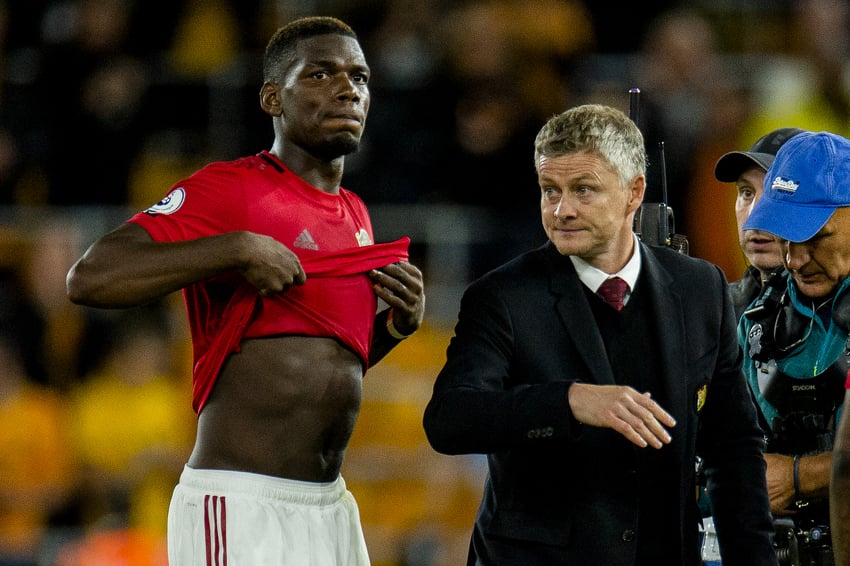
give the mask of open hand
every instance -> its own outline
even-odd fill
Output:
[[[671,441],[671,437],[666,428],[675,426],[675,419],[651,398],[649,392],[641,393],[628,386],[600,385],[581,383],[575,383],[569,387],[568,398],[574,417],[580,422],[588,425],[613,429],[621,434],[635,445],[642,447],[650,445],[655,448],[660,448]]]

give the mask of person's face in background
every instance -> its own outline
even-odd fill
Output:
[[[783,241],[785,266],[791,273],[799,291],[811,299],[826,298],[833,294],[844,280],[850,275],[850,207],[843,207],[836,210],[820,231],[807,241],[799,243]]]
[[[754,163],[753,165],[740,174],[736,182],[737,196],[735,204],[735,212],[740,246],[750,264],[757,269],[764,275],[771,273],[783,264],[783,251],[779,240],[775,235],[759,230],[743,230],[744,224],[748,218],[754,206],[763,194],[763,184],[766,171]]]

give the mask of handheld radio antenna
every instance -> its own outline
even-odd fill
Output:
[[[639,127],[639,104],[640,88],[634,87],[629,90],[629,116],[632,121]]]
[[[687,255],[689,250],[689,245],[687,239],[684,235],[674,233],[674,219],[673,210],[667,204],[667,176],[664,145],[663,140],[659,144],[659,160],[661,179],[662,203],[642,203],[635,215],[634,222],[634,229],[640,239],[648,243],[668,246]],[[639,117],[640,89],[632,86],[629,90],[629,117],[639,129]]]
[[[662,201],[666,204],[668,200],[667,189],[667,180],[666,165],[664,143],[663,141],[659,141],[659,162],[661,170],[661,179]]]

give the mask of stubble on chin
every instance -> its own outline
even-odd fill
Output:
[[[568,238],[557,234],[553,236],[551,232],[549,234],[549,238],[561,255],[567,256],[572,255],[583,257],[590,252],[589,246],[576,241],[574,238]]]
[[[340,136],[326,141],[318,145],[313,148],[313,154],[324,160],[329,161],[354,153],[359,150],[360,140],[357,136]]]

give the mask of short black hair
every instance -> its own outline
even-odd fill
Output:
[[[297,19],[281,27],[273,34],[266,47],[263,62],[263,78],[267,81],[279,80],[281,66],[285,58],[294,56],[296,45],[300,40],[318,35],[331,34],[342,35],[358,40],[356,33],[348,24],[334,17],[316,16]]]

